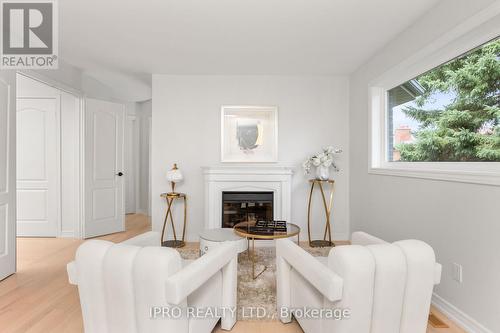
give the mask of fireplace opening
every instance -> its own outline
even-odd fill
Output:
[[[273,210],[274,192],[222,192],[222,228],[232,228],[237,223],[246,221],[273,220]]]

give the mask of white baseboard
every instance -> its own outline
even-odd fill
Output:
[[[488,329],[456,307],[435,293],[433,293],[432,302],[433,305],[453,322],[469,333],[492,333],[494,332]]]
[[[58,237],[61,238],[76,238],[75,235],[76,234],[72,231],[61,231]]]

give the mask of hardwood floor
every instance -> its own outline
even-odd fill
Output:
[[[83,325],[77,290],[76,286],[69,285],[66,270],[66,264],[73,260],[77,247],[84,241],[71,239],[37,238],[19,238],[17,242],[18,260],[18,272],[0,282],[0,333],[43,332],[62,332],[66,333],[83,332]],[[277,321],[269,322],[259,322],[239,321],[231,332],[240,333],[260,332],[289,333],[302,332],[300,326],[295,322],[285,325]],[[126,221],[127,231],[98,238],[118,242],[150,230],[150,221],[145,215],[128,215]],[[437,329],[429,327],[426,333],[466,333],[454,325],[441,314],[433,309],[436,315],[450,325],[450,329]],[[214,332],[226,332],[217,327]],[[198,244],[188,244],[193,247]]]

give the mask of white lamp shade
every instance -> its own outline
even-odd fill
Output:
[[[182,181],[183,180],[183,176],[181,171],[178,169],[168,170],[166,177],[167,181],[177,183]]]

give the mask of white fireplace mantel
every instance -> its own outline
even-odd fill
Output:
[[[205,185],[205,228],[220,228],[222,223],[222,192],[227,191],[268,191],[274,193],[274,219],[279,220],[291,221],[291,183],[293,172],[292,167],[278,166],[218,166],[216,167],[202,167]]]

